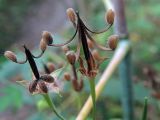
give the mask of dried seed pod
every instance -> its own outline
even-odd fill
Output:
[[[67,59],[69,63],[73,65],[74,64],[76,60],[76,56],[74,51],[68,51],[66,54]]]
[[[69,81],[71,80],[71,77],[69,73],[67,72],[65,72],[64,75],[64,80]]]
[[[54,71],[55,71],[55,65],[53,63],[49,62],[47,64],[47,68],[48,68],[50,73]]]
[[[107,23],[112,24],[113,24],[114,20],[114,15],[115,17],[114,11],[111,9],[109,9],[106,14],[106,19]]]
[[[75,12],[73,8],[68,8],[66,11],[68,17],[71,22],[75,22],[76,18],[76,16]]]
[[[4,56],[14,62],[17,62],[17,59],[15,54],[11,51],[5,51]]]
[[[42,76],[41,75],[41,79],[46,82],[51,83],[55,82],[54,81],[54,78],[50,75],[46,74]]]
[[[72,80],[72,84],[75,91],[80,92],[82,90],[83,86],[83,80],[81,79],[80,83],[76,80]]]
[[[47,47],[47,45],[45,41],[43,40],[45,39],[41,39],[40,44],[40,46],[39,46],[42,51],[45,51]]]
[[[115,50],[117,46],[118,42],[118,36],[116,35],[111,35],[108,39],[108,44],[110,49]]]
[[[47,31],[43,31],[42,33],[42,37],[43,39],[46,43],[48,45],[52,44],[53,40],[51,33]]]
[[[90,49],[94,48],[94,44],[91,40],[87,39],[87,42],[88,46]]]
[[[29,85],[29,92],[32,93],[36,90],[36,88],[38,81],[36,80],[32,81],[31,81]]]
[[[43,93],[48,93],[48,89],[45,83],[45,82],[40,80],[39,82],[38,80],[38,84],[40,88]]]

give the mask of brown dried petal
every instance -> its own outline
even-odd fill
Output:
[[[48,89],[44,81],[39,81],[38,84],[40,88],[43,93],[48,93]]]
[[[42,37],[46,43],[48,45],[52,44],[53,40],[51,33],[47,31],[43,31],[42,36]]]
[[[66,54],[67,59],[69,63],[73,65],[74,64],[76,60],[76,56],[74,51],[68,51]]]
[[[40,44],[40,46],[39,46],[42,51],[45,51],[47,47],[47,45],[45,41],[43,40],[45,39],[41,39]]]
[[[14,62],[17,62],[17,59],[15,54],[11,51],[5,51],[4,56]]]
[[[31,81],[29,85],[29,92],[32,93],[36,90],[37,82],[37,80],[33,80],[35,81]]]
[[[46,74],[42,76],[41,75],[41,79],[46,82],[51,83],[55,82],[54,81],[54,78],[50,75]]]
[[[68,17],[71,22],[75,22],[76,18],[76,16],[75,12],[73,8],[68,8],[66,11]]]
[[[115,15],[112,9],[109,9],[106,14],[106,20],[109,24],[113,24],[114,20],[114,17]]]
[[[108,44],[110,49],[115,50],[117,46],[118,42],[118,36],[116,35],[111,35],[108,39]]]

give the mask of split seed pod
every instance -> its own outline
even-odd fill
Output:
[[[76,56],[74,51],[68,51],[66,54],[67,59],[69,63],[73,65],[74,64],[76,60]]]
[[[52,44],[53,40],[51,33],[47,31],[43,31],[42,36],[43,39],[46,43],[48,45]]]
[[[37,82],[37,80],[33,80],[35,81],[30,82],[29,87],[29,92],[32,93],[36,90]]]
[[[17,62],[17,59],[15,54],[11,51],[5,51],[4,56],[14,62]]]
[[[117,46],[118,42],[118,36],[116,35],[111,35],[108,39],[108,44],[110,49],[115,50]]]
[[[106,14],[106,19],[107,23],[112,24],[113,24],[114,20],[114,17],[115,15],[112,9],[109,9]]]
[[[75,12],[73,8],[68,8],[66,11],[68,17],[71,22],[75,22],[76,18],[76,16]]]
[[[43,93],[48,93],[48,89],[45,83],[43,82],[45,81],[39,81],[38,84],[40,88]]]
[[[50,75],[46,74],[42,76],[41,75],[41,79],[46,82],[51,83],[55,82],[54,81],[54,78]]]

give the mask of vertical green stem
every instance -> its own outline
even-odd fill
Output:
[[[89,80],[90,84],[91,96],[92,96],[93,108],[93,120],[97,119],[95,118],[96,116],[96,100],[95,87],[95,79],[93,78]]]
[[[43,94],[44,99],[45,99],[49,106],[60,120],[65,120],[57,111],[55,106],[48,93],[47,94]]]
[[[147,100],[149,99],[145,98],[144,108],[142,116],[142,120],[147,120]]]

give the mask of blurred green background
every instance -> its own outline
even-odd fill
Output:
[[[20,58],[24,57],[20,51],[22,50],[21,45],[26,43],[36,54],[39,43],[41,37],[41,33],[43,30],[47,30],[55,34],[54,39],[67,38],[73,34],[73,28],[71,24],[68,20],[65,11],[67,8],[72,7],[79,10],[85,22],[93,29],[100,29],[104,27],[105,23],[104,19],[105,9],[103,2],[98,0],[80,0],[82,1],[64,0],[61,1],[57,0],[33,0],[35,1],[29,0],[24,1],[18,0],[11,1],[9,0],[0,0],[0,51],[11,50],[17,53]],[[143,108],[143,102],[146,95],[149,99],[149,120],[159,120],[160,114],[160,101],[151,95],[152,89],[147,88],[144,86],[144,82],[147,78],[143,71],[145,67],[150,68],[156,72],[156,78],[160,81],[160,42],[159,38],[160,16],[160,7],[159,0],[125,0],[125,9],[128,29],[133,48],[132,56],[133,80],[135,104],[135,113],[136,119],[140,119]],[[2,56],[0,56],[0,119],[5,120],[52,120],[57,118],[50,111],[46,103],[40,95],[34,96],[30,95],[27,89],[21,86],[16,83],[17,80],[25,79],[30,80],[32,75],[28,64],[20,65],[13,63],[7,60]],[[97,120],[107,120],[113,118],[122,118],[121,95],[121,83],[118,76],[117,70],[107,85],[103,93],[97,103]],[[74,120],[78,112],[85,101],[89,93],[88,81],[85,79],[85,86],[82,92],[78,93],[74,92],[69,82],[64,82],[63,80],[64,87],[62,91],[62,97],[53,94],[53,98],[59,111],[69,120]],[[59,57],[59,48],[49,48],[47,53],[39,60],[37,62],[40,70],[43,70],[42,61],[47,61],[49,60],[55,62],[55,64],[59,64],[64,61],[64,56],[63,52]],[[108,36],[113,34],[113,27],[109,32],[94,37],[100,41],[100,42],[105,44]],[[100,71],[102,72],[108,64],[109,60],[101,64]],[[97,77],[97,81],[101,74],[101,72]],[[74,49],[74,42],[72,46]],[[85,96],[82,98],[79,96]],[[101,54],[106,54],[102,52]]]

